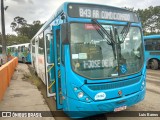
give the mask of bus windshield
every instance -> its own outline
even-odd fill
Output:
[[[113,25],[101,24],[104,29],[106,30],[109,35],[110,36],[105,36],[101,33],[99,32],[101,28],[97,27],[96,29],[93,24],[83,23],[71,23],[70,27],[71,31],[71,40],[70,44],[71,48],[71,57],[72,69],[78,74],[87,78],[92,79],[102,79],[106,78],[113,77],[128,75],[139,72],[142,67],[143,63],[143,49],[141,32],[139,27],[134,27],[130,26],[129,30],[127,33],[126,37],[124,39],[122,32],[123,31],[125,26]],[[113,37],[113,35],[116,40],[114,41],[123,41],[118,45],[115,43],[110,43],[107,41],[111,41],[109,37]],[[114,32],[116,28],[116,35]]]

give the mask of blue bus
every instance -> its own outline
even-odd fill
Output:
[[[148,68],[155,70],[159,68],[160,66],[160,35],[150,35],[148,36],[144,36],[145,48],[145,53],[147,65],[147,69]]]
[[[143,42],[142,26],[138,16],[133,12],[125,9],[104,5],[66,2],[61,5],[57,11],[42,27],[31,40],[31,52],[32,64],[38,75],[42,80],[46,86],[47,95],[48,97],[55,96],[56,106],[58,110],[62,110],[69,116],[73,118],[80,118],[113,111],[120,111],[143,100],[145,96],[146,68],[144,56],[144,46]]]
[[[8,46],[7,47],[8,54],[12,55],[10,56],[18,57],[18,61],[20,62],[27,63],[31,63],[31,55],[30,51],[31,47],[30,49],[30,43],[22,43],[24,44],[19,44]]]

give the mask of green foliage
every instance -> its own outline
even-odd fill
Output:
[[[20,26],[22,27],[16,28],[15,32],[19,35],[27,36],[30,40],[35,34],[36,34],[41,27],[42,25],[40,21],[34,21],[33,24],[27,24]]]
[[[29,39],[33,38],[33,37],[38,31],[42,26],[44,24],[40,24],[42,23],[38,20],[37,21],[33,21],[33,22],[34,23],[29,25],[28,35],[26,35],[30,38]]]
[[[160,34],[160,6],[152,7],[151,5],[149,8],[145,9],[139,9],[135,11],[139,14],[139,15],[141,19],[143,27],[144,35],[155,34]]]
[[[27,21],[22,17],[16,16],[18,17],[15,17],[13,22],[12,22],[10,26],[14,32],[15,31],[18,35],[26,36],[30,39],[35,35],[42,26],[44,24],[41,24],[41,22],[39,20],[35,21],[34,20],[32,24],[27,24]]]
[[[26,43],[30,42],[30,39],[26,36],[21,35],[15,36],[17,35],[12,35],[8,34],[7,36],[6,34],[7,45],[11,45],[16,44]]]
[[[11,23],[10,27],[11,27],[13,31],[17,32],[17,34],[21,34],[19,30],[22,26],[23,27],[27,26],[27,21],[22,17],[16,16],[18,17],[15,17],[13,22]]]
[[[17,18],[16,16],[10,26],[14,32],[15,31],[18,34],[16,35],[6,35],[7,43],[7,45],[11,45],[16,44],[26,43],[30,42],[30,41],[32,38],[38,31],[42,26],[44,24],[41,24],[41,22],[39,20],[35,21],[34,20],[32,24],[28,24],[26,20],[22,17],[17,16]]]
[[[134,8],[123,7],[125,8],[125,9],[136,12],[137,14],[138,12],[138,14],[141,19],[142,24],[143,28],[143,31],[144,35],[156,34],[160,34],[160,6],[154,6],[156,7],[151,6],[145,9],[142,9],[134,10]]]

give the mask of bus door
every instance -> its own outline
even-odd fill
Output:
[[[45,32],[45,50],[46,66],[46,77],[47,95],[48,97],[53,96],[57,97],[56,98],[56,103],[57,109],[62,109],[62,96],[61,87],[60,64],[60,46],[60,26],[53,26],[52,31],[53,32]]]
[[[56,92],[55,90],[56,94],[56,103],[57,109],[62,109],[62,96],[61,81],[61,72],[60,68],[61,52],[61,47],[60,43],[61,45],[60,32],[60,26],[53,26],[52,31],[53,29],[54,39],[54,46],[55,50],[54,48],[55,58],[54,56],[55,60],[55,74],[56,78],[55,76],[56,84]]]
[[[45,50],[44,48],[45,52],[45,77],[46,81],[45,81],[47,92],[47,97],[55,96],[55,63],[53,54],[54,50],[53,52],[54,48],[53,41],[53,32],[52,34],[51,30],[49,26],[44,32],[44,44],[45,42],[44,46]]]

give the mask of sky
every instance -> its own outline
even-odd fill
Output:
[[[113,6],[120,7],[127,7],[137,9],[144,9],[149,7],[150,6],[159,6],[160,4],[160,0],[4,0],[4,6],[9,6],[7,10],[5,12],[5,20],[6,30],[6,34],[16,34],[12,30],[10,26],[11,22],[13,22],[14,17],[19,16],[25,18],[26,21],[27,19],[27,23],[31,23],[36,20],[40,20],[43,23],[49,19],[59,6],[63,3],[67,1],[78,2],[96,3],[100,4]],[[0,25],[0,33],[1,31],[1,23]],[[0,21],[1,19],[1,14],[0,16]]]

